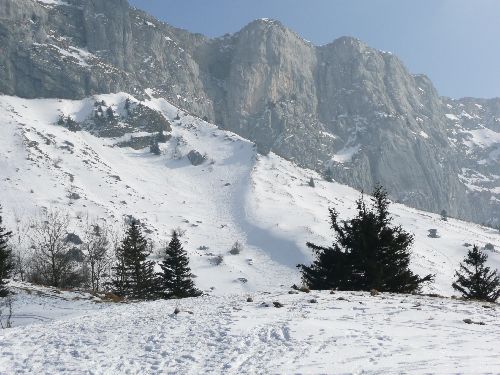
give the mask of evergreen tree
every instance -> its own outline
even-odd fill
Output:
[[[78,123],[70,116],[69,115],[66,119],[66,121],[65,125],[67,129],[73,132],[75,132],[81,130],[81,129]]]
[[[106,111],[106,112],[108,119],[114,119],[114,112],[111,106],[109,106]]]
[[[472,250],[469,250],[467,256],[461,264],[459,269],[455,274],[457,278],[452,285],[454,289],[459,291],[466,299],[473,299],[482,300],[490,302],[495,302],[500,296],[500,279],[496,271],[491,271],[489,267],[485,266],[487,255],[480,250],[475,244]]]
[[[440,214],[441,216],[441,220],[446,221],[448,220],[448,216],[447,211],[443,209]]]
[[[189,267],[189,259],[179,240],[178,234],[175,230],[172,235],[172,238],[165,250],[165,255],[164,259],[160,265],[162,272],[159,273],[159,281],[160,293],[163,298],[176,298],[195,297],[201,295],[200,291],[196,289],[193,280],[192,281],[193,276]]]
[[[159,130],[157,135],[156,137],[156,141],[159,143],[163,143],[167,142],[168,138],[167,135],[164,134],[163,130]]]
[[[328,182],[333,182],[333,173],[331,169],[331,167],[328,167],[325,172],[324,175],[325,180]]]
[[[125,106],[125,109],[128,115],[130,112],[130,105],[131,103],[129,98],[126,98],[124,108]]]
[[[150,152],[156,155],[161,155],[161,150],[158,143],[157,139],[153,139],[151,142],[150,147]]]
[[[115,272],[113,283],[114,290],[117,295],[128,297],[132,299],[150,299],[154,297],[153,282],[154,284],[154,262],[146,260],[149,255],[147,240],[142,235],[138,220],[131,220],[125,236],[117,250],[117,262],[114,268]]]
[[[403,230],[401,226],[391,226],[392,218],[389,213],[388,208],[390,203],[386,193],[381,187],[377,187],[373,194],[372,207],[368,208],[365,203],[363,195],[356,203],[357,207],[357,216],[351,220],[339,221],[337,212],[333,209],[329,209],[331,226],[335,234],[333,245],[329,247],[320,246],[310,243],[306,245],[316,253],[316,259],[310,266],[300,265],[303,281],[307,285],[313,289],[366,290],[375,289],[381,291],[407,293],[418,291],[422,283],[432,280],[433,276],[429,275],[423,278],[413,274],[409,267],[411,253],[410,249],[413,242],[413,236]]]
[[[12,260],[11,251],[9,244],[9,240],[13,233],[5,229],[2,224],[1,207],[0,205],[0,297],[4,297],[8,295],[7,283],[6,278],[7,280],[10,276],[13,268],[13,264]]]

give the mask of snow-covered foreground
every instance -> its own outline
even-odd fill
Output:
[[[327,218],[327,207],[335,207],[343,218],[351,218],[359,192],[346,186],[324,181],[315,172],[303,169],[271,153],[267,156],[258,155],[252,143],[232,133],[224,131],[195,117],[184,114],[163,99],[150,99],[141,103],[162,113],[172,124],[172,139],[162,146],[162,156],[152,155],[148,149],[137,150],[115,147],[116,140],[99,138],[83,131],[73,133],[55,124],[61,114],[82,122],[92,116],[93,102],[103,100],[118,113],[123,113],[126,98],[134,99],[126,94],[112,94],[76,101],[51,99],[29,100],[5,96],[0,96],[0,187],[7,226],[16,231],[16,219],[31,218],[42,207],[67,209],[73,217],[72,229],[79,234],[86,216],[99,218],[111,225],[121,225],[124,215],[132,215],[147,224],[158,250],[174,227],[187,231],[182,238],[189,253],[197,284],[202,290],[215,294],[237,293],[267,290],[300,282],[296,264],[311,261],[312,255],[305,245],[308,240],[322,245],[331,243],[331,232]],[[488,252],[491,267],[500,268],[500,234],[495,230],[456,220],[442,221],[435,215],[396,204],[391,208],[396,222],[415,235],[414,255],[411,267],[421,275],[436,273],[436,281],[425,290],[451,296],[453,292],[451,285],[455,270],[467,251],[464,243],[493,244],[496,250]],[[200,166],[192,166],[185,156],[191,149],[206,155],[209,160]],[[229,251],[235,240],[244,244],[240,255],[230,255]],[[428,231],[431,227],[436,229],[440,238],[428,238]],[[309,177],[315,178],[315,189],[308,185]],[[70,193],[77,193],[81,199],[69,199]],[[223,260],[219,266],[213,261],[220,255]],[[181,120],[174,120],[180,112]]]
[[[80,316],[90,311],[95,311],[104,306],[103,299],[85,292],[79,291],[64,291],[54,288],[32,285],[34,284],[10,281],[10,288],[13,293],[11,298],[12,304],[12,310],[11,323],[12,327],[26,326],[36,323],[45,323],[64,318]],[[0,322],[6,326],[9,313],[9,309],[5,299],[0,299]]]
[[[0,331],[0,374],[154,374],[159,373],[195,374],[342,373],[373,373],[382,374],[405,373],[457,373],[472,374],[500,372],[500,337],[498,305],[462,301],[444,298],[383,294],[372,296],[368,293],[322,292],[292,294],[282,291],[222,296],[209,296],[191,299],[124,304],[87,304],[88,310],[77,317],[66,317],[58,320]],[[465,324],[465,318],[485,325]],[[275,308],[272,302],[281,302],[283,307]],[[254,302],[246,302],[249,295]],[[174,314],[176,306],[181,313]]]

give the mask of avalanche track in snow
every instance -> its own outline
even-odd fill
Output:
[[[183,112],[163,99],[151,98],[140,103],[159,113],[172,124],[171,139],[161,146],[161,156],[151,154],[148,148],[137,150],[115,146],[118,139],[97,137],[86,131],[72,132],[57,124],[59,116],[70,116],[81,123],[93,117],[94,102],[103,100],[118,114],[124,114],[126,98],[135,103],[139,102],[126,93],[97,96],[79,101],[51,99],[30,100],[0,95],[0,186],[6,224],[15,231],[19,223],[37,214],[41,208],[58,208],[68,211],[72,217],[72,229],[78,234],[86,216],[99,219],[119,228],[125,215],[133,215],[145,224],[158,252],[174,227],[184,232],[183,242],[190,255],[193,270],[200,288],[212,294],[220,294],[267,290],[300,282],[296,264],[311,261],[312,255],[305,245],[307,241],[323,244],[331,243],[331,233],[327,219],[327,207],[336,207],[342,219],[351,217],[360,192],[344,185],[326,182],[315,172],[301,168],[271,153],[267,156],[259,155],[251,142]],[[451,284],[455,270],[467,251],[466,243],[475,243],[482,247],[489,243],[496,249],[488,252],[490,264],[498,268],[500,264],[500,234],[493,229],[452,219],[443,222],[437,215],[395,204],[391,208],[395,222],[415,234],[412,268],[421,275],[431,273],[436,274],[436,281],[425,290],[451,296]],[[191,165],[186,156],[191,149],[206,155],[207,161],[200,166]],[[242,243],[243,251],[238,255],[230,255],[229,251],[235,240]],[[428,230],[435,228],[440,238],[428,238]],[[311,176],[315,181],[314,189],[307,184]],[[70,199],[74,192],[80,199]],[[216,258],[223,260],[217,265]]]

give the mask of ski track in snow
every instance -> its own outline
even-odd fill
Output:
[[[366,293],[338,292],[334,295],[324,292],[292,294],[274,292],[253,294],[254,302],[247,303],[244,296],[212,296],[174,301],[161,301],[114,305],[78,317],[0,331],[0,373],[59,374],[79,373],[94,374],[153,374],[168,373],[191,374],[343,373],[468,373],[497,373],[500,369],[500,358],[497,346],[500,337],[498,307],[484,308],[483,304],[438,298],[384,294],[373,297]],[[464,318],[482,321],[486,325],[464,324]],[[271,306],[275,299],[285,304],[281,309]],[[175,307],[182,309],[178,315],[172,314]],[[261,302],[267,302],[271,307],[262,307]],[[313,297],[318,303],[309,302]]]

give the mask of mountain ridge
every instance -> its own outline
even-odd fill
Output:
[[[459,118],[460,122],[450,122],[448,106],[466,106],[467,99],[451,101],[440,96],[427,76],[411,74],[397,56],[374,49],[353,37],[342,37],[324,46],[314,46],[279,22],[258,20],[252,22],[236,33],[217,38],[209,38],[173,27],[129,6],[126,1],[52,0],[1,0],[4,11],[0,15],[0,38],[7,52],[0,60],[0,93],[25,97],[83,98],[94,94],[125,91],[139,98],[162,97],[181,108],[255,142],[262,155],[272,151],[302,166],[322,172],[330,168],[335,179],[358,189],[371,190],[376,183],[384,183],[395,200],[423,209],[436,212],[446,209],[451,216],[494,224],[500,222],[500,197],[496,189],[500,186],[495,171],[499,163],[497,152],[500,142],[484,146],[470,141],[474,131],[485,126],[497,135],[496,119],[500,117],[500,99],[491,99],[483,105],[486,111],[475,118]],[[485,181],[474,188],[463,178],[464,168],[481,171]]]

